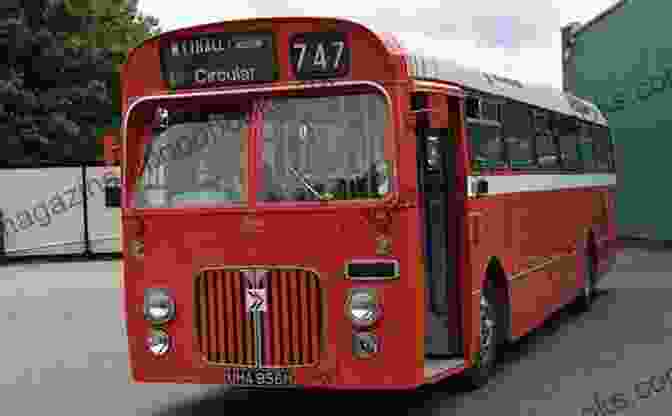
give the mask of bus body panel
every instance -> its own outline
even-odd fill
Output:
[[[324,346],[318,367],[295,370],[297,384],[310,386],[326,383],[345,386],[378,385],[418,385],[417,339],[422,339],[420,317],[412,308],[397,308],[392,305],[413,304],[421,288],[412,277],[417,273],[417,263],[407,255],[419,242],[408,233],[413,221],[413,209],[401,211],[395,217],[392,233],[396,258],[401,260],[401,278],[395,281],[372,283],[368,282],[354,283],[344,278],[343,271],[346,260],[370,256],[375,249],[375,233],[362,210],[352,209],[328,212],[286,212],[269,210],[257,213],[257,230],[241,231],[246,216],[234,213],[174,212],[143,216],[146,258],[142,267],[143,278],[132,280],[127,278],[125,285],[129,324],[128,332],[133,376],[136,381],[169,381],[180,375],[204,382],[222,382],[221,367],[205,365],[198,351],[194,333],[194,275],[204,266],[265,265],[297,266],[317,270],[324,299]],[[352,326],[344,312],[348,287],[378,287],[384,309],[384,317],[375,330],[381,341],[381,352],[371,359],[354,359],[352,352]],[[171,354],[156,358],[147,353],[144,343],[147,327],[142,316],[143,291],[147,287],[166,287],[176,293],[176,319],[167,324],[167,330],[177,343]],[[126,276],[130,278],[138,275],[127,269]],[[347,230],[360,230],[355,236]]]
[[[484,274],[491,257],[495,256],[499,259],[507,275],[511,313],[510,336],[516,339],[539,325],[554,311],[573,300],[584,283],[582,258],[587,231],[592,230],[595,234],[595,242],[601,241],[605,247],[615,247],[614,236],[607,231],[613,227],[613,216],[608,215],[605,202],[609,194],[613,194],[613,187],[582,187],[584,188],[511,193],[487,196],[470,200],[469,214],[471,235],[472,273],[477,276]],[[599,271],[602,276],[608,269],[608,264],[613,257],[613,248],[597,251],[599,263],[603,265]],[[513,174],[520,177],[521,182],[525,176]]]

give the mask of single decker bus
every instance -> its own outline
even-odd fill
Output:
[[[395,36],[375,33],[358,22],[328,17],[273,17],[219,22],[171,31],[151,38],[132,50],[122,69],[123,123],[118,151],[121,176],[120,187],[107,189],[108,205],[122,207],[123,295],[131,374],[133,382],[201,383],[263,388],[411,389],[456,375],[475,388],[483,386],[492,374],[499,347],[530,332],[563,306],[586,310],[594,299],[596,283],[609,269],[615,254],[614,200],[617,166],[606,119],[592,103],[551,88],[527,84],[407,50]]]

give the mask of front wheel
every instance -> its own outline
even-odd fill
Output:
[[[480,308],[480,338],[479,349],[474,362],[473,367],[466,369],[464,373],[464,379],[467,388],[471,390],[480,388],[488,382],[494,372],[497,353],[498,325],[496,298],[492,285],[490,283],[481,291]]]
[[[594,300],[595,296],[596,267],[593,255],[591,254],[591,250],[587,250],[584,254],[583,262],[584,262],[585,273],[584,284],[580,294],[579,294],[572,305],[577,312],[585,312],[589,310]]]

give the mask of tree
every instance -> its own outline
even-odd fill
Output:
[[[130,50],[149,38],[161,33],[158,19],[152,16],[142,14],[138,9],[138,0],[62,0],[65,9],[69,15],[84,18],[84,23],[81,30],[68,33],[65,44],[73,48],[101,48],[109,52],[111,58],[119,72]],[[113,108],[121,112],[121,86],[118,72],[112,79],[108,80],[108,85]],[[109,132],[113,130],[100,127],[97,132]],[[102,143],[99,149],[99,153],[102,157]]]
[[[48,161],[83,161],[96,159],[96,129],[107,125],[120,110],[118,99],[118,64],[123,61],[129,48],[157,31],[157,19],[140,16],[137,12],[137,0],[130,4],[122,4],[117,0],[75,0],[80,4],[93,4],[105,13],[82,14],[66,0],[1,0],[0,5],[0,56],[7,56],[0,64],[0,164],[12,166],[23,166]],[[110,7],[116,3],[119,7]]]
[[[145,39],[160,34],[159,21],[154,17],[144,15],[138,11],[138,0],[62,0],[66,10],[70,15],[84,18],[87,22],[85,29],[69,35],[66,41],[67,45],[76,48],[84,47],[89,48],[104,48],[112,53],[118,64],[122,64],[131,48],[138,46]]]

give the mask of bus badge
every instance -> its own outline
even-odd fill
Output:
[[[266,288],[267,284],[266,277],[268,270],[258,270],[245,270],[242,272],[246,282],[246,294],[245,296],[246,312],[266,312],[267,308],[267,301]]]

